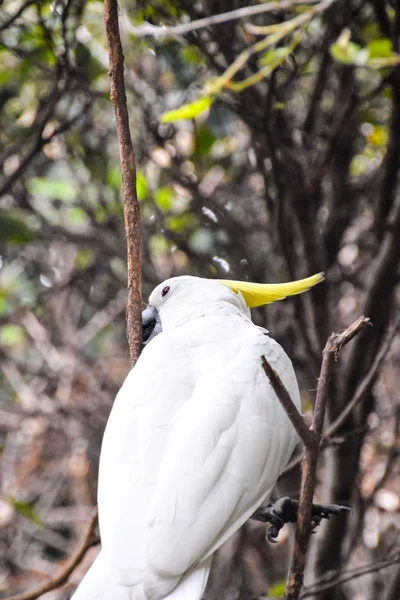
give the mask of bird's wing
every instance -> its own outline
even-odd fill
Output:
[[[269,493],[290,457],[296,442],[296,435],[261,367],[260,357],[263,353],[278,372],[295,402],[299,405],[298,389],[290,360],[278,344],[252,325],[247,336],[242,333],[221,352],[220,361],[215,355],[205,374],[198,382],[190,399],[178,412],[169,430],[155,493],[151,505],[148,524],[147,547],[148,567],[145,580],[145,590],[150,597],[161,597],[171,589],[188,569],[215,551],[252,513]]]
[[[110,570],[123,585],[133,585],[140,582],[147,565],[146,548],[146,515],[155,487],[171,420],[179,408],[191,397],[194,387],[193,379],[191,375],[190,356],[183,346],[175,343],[162,333],[146,347],[134,368],[128,375],[115,400],[107,425],[103,440],[100,461],[98,495],[100,529],[103,549],[110,564]]]

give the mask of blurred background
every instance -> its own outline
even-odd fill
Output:
[[[399,444],[400,335],[395,330],[400,300],[400,66],[400,4],[395,0],[337,0],[285,8],[176,35],[143,37],[142,25],[171,26],[254,4],[239,0],[140,0],[121,3],[121,30],[125,52],[127,96],[137,163],[137,185],[143,224],[143,301],[162,279],[182,274],[277,283],[325,270],[328,280],[307,294],[254,311],[254,319],[282,344],[296,366],[305,414],[311,414],[323,346],[331,331],[343,329],[362,313],[373,322],[341,353],[330,389],[327,421],[332,423],[358,393],[358,405],[327,440],[319,465],[317,500],[351,505],[353,513],[320,526],[314,538],[303,596],[327,600],[400,599]],[[120,169],[113,107],[109,98],[108,62],[101,2],[93,0],[0,0],[0,441],[1,463],[0,529],[0,598],[23,591],[57,574],[76,547],[96,500],[97,465],[103,429],[116,392],[131,366],[125,333],[126,259]],[[265,526],[251,521],[218,552],[206,596],[208,600],[279,598],[283,594],[293,528],[285,526],[275,547],[265,541]],[[205,85],[215,82],[245,50],[249,50],[236,73],[216,89],[210,109],[161,125],[162,114],[199,100]],[[47,600],[68,599],[98,551],[93,547],[65,586],[46,595]],[[279,492],[298,494],[298,473],[282,479]],[[277,40],[258,52],[253,46],[278,30]],[[314,7],[318,8],[296,27],[289,24]],[[288,29],[257,30],[254,26],[273,26],[289,22]]]

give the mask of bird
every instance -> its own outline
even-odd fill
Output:
[[[278,374],[297,408],[301,411],[299,390],[292,362],[282,347],[252,320],[250,310],[305,291],[324,280],[324,274],[320,273],[302,280],[279,284],[265,284],[184,276],[170,278],[158,285],[150,295],[148,307],[142,313],[143,351],[117,394],[104,434],[99,464],[98,501],[101,551],[73,596],[74,600],[201,600],[215,551],[267,502],[277,480],[288,463],[298,441],[296,432],[263,371],[261,357],[265,357]],[[261,520],[269,520],[267,511]]]

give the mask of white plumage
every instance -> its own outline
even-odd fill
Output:
[[[117,395],[104,436],[100,464],[98,501],[102,551],[74,596],[74,600],[200,600],[207,580],[212,555],[252,514],[266,500],[294,450],[297,437],[261,366],[261,355],[265,356],[278,373],[296,405],[300,409],[299,391],[291,362],[279,344],[269,337],[267,331],[253,324],[246,304],[241,294],[218,282],[194,277],[177,277],[163,283],[150,295],[150,303],[159,313],[163,331],[148,344]]]

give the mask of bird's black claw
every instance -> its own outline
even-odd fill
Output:
[[[267,538],[271,543],[275,543],[280,531],[285,523],[292,523],[297,522],[299,502],[288,497],[284,497],[267,506],[259,508],[252,516],[253,519],[272,524],[267,533]],[[332,504],[325,505],[313,504],[312,513],[312,533],[315,533],[315,530],[319,525],[323,519],[330,519],[331,516],[338,516],[345,512],[350,512],[350,508],[344,506]]]
[[[266,536],[269,542],[273,543],[277,543],[277,541],[276,539],[279,533],[280,529],[272,525],[268,530],[267,532],[267,536]]]
[[[328,519],[332,516],[338,516],[345,512],[349,512],[352,510],[348,507],[334,504],[322,505],[317,504],[313,504],[312,513],[312,517],[314,521],[315,518],[324,519]]]

